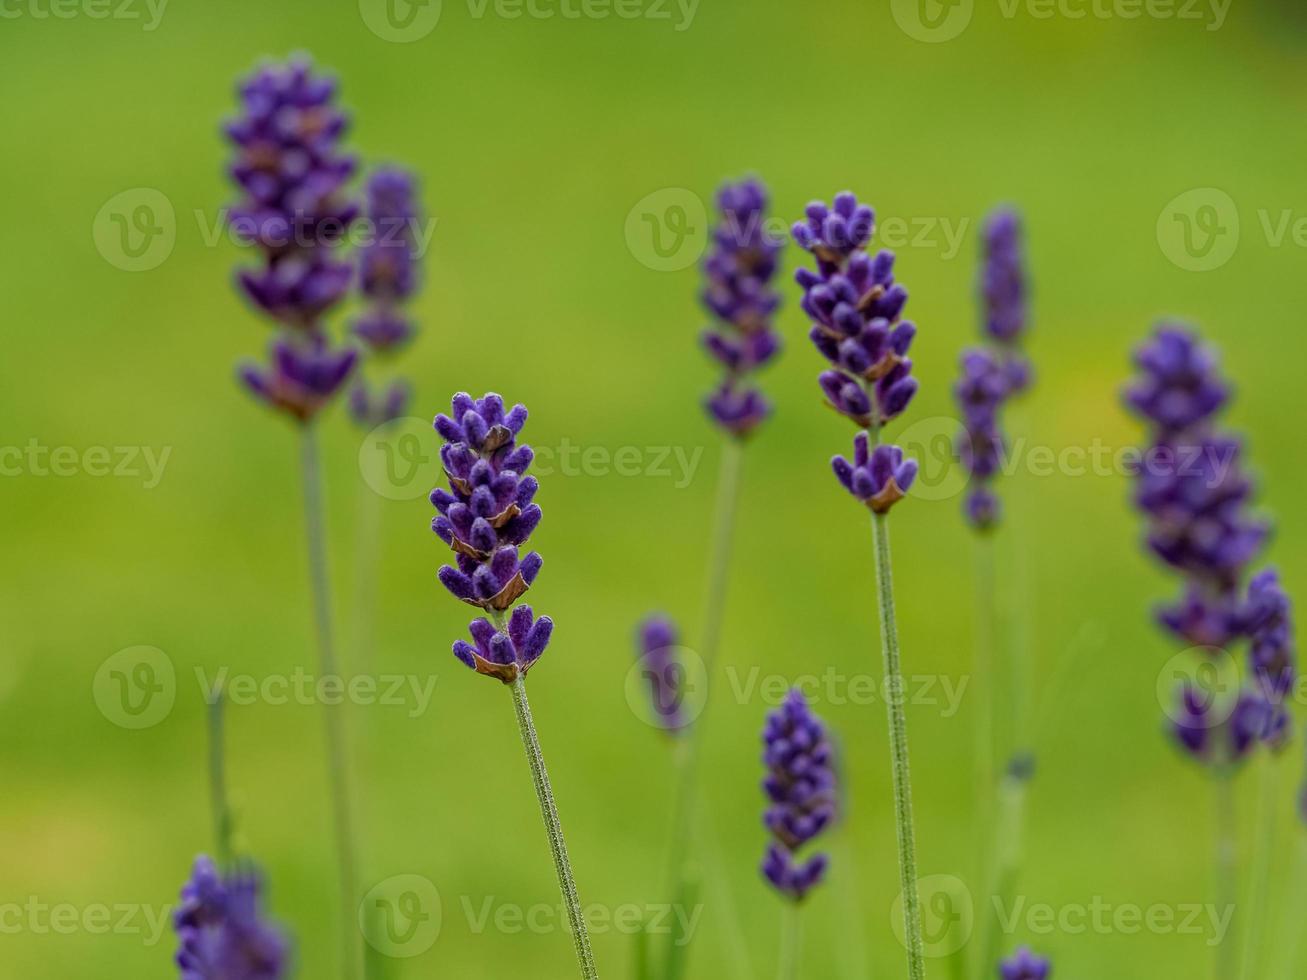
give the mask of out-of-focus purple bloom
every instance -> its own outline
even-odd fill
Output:
[[[296,336],[274,341],[270,348],[269,364],[265,366],[249,363],[242,365],[238,372],[240,378],[254,396],[269,406],[303,423],[311,422],[344,385],[354,368],[357,360],[357,353],[351,349],[333,350],[323,335],[311,334],[303,337]]]
[[[804,696],[795,688],[777,710],[768,715],[763,735],[764,748],[763,763],[769,772],[762,786],[770,804],[765,813],[764,824],[773,837],[762,866],[763,875],[783,895],[798,903],[824,878],[828,863],[827,855],[819,854],[805,861],[798,857],[799,850],[825,830],[835,816],[836,796],[832,754],[823,725],[811,711]]]
[[[1047,980],[1051,972],[1051,964],[1049,960],[1035,955],[1030,949],[1022,947],[1012,956],[1000,964],[999,973],[1001,980]]]
[[[200,857],[196,862],[190,880],[183,886],[180,902],[174,913],[174,927],[180,940],[176,959],[182,980],[280,980],[287,975],[288,950],[286,941],[277,929],[264,920],[261,906],[259,877],[252,869],[244,869],[223,878],[209,857]]]
[[[1221,593],[1214,593],[1200,585],[1192,584],[1187,586],[1182,598],[1174,604],[1160,608],[1157,615],[1160,623],[1183,640],[1195,646],[1225,649],[1243,636],[1246,628],[1246,614],[1237,597]]]
[[[879,427],[905,410],[918,389],[907,354],[915,333],[915,325],[900,318],[907,299],[907,290],[893,279],[894,254],[885,250],[872,257],[865,250],[874,230],[874,214],[869,206],[859,204],[852,192],[839,193],[830,208],[818,201],[807,206],[806,219],[793,226],[793,238],[816,258],[817,269],[799,269],[795,278],[805,292],[801,305],[813,324],[808,337],[833,367],[818,378],[829,405],[864,428]]]
[[[373,353],[391,353],[408,341],[414,332],[412,322],[402,313],[401,304],[413,295],[417,287],[417,247],[414,235],[414,224],[418,216],[414,176],[407,171],[396,168],[382,168],[371,175],[367,187],[367,218],[371,228],[371,238],[359,251],[359,291],[369,306],[355,322],[354,331]]]
[[[963,416],[963,429],[958,445],[961,458],[970,475],[969,492],[964,504],[964,513],[977,530],[987,530],[997,523],[1001,507],[990,486],[1001,468],[1004,451],[1004,439],[999,424],[1000,409],[1013,392],[1011,375],[989,350],[976,348],[964,352],[961,361],[962,375],[955,387],[955,394]]]
[[[832,458],[832,467],[837,478],[847,490],[878,514],[883,514],[906,495],[917,475],[918,465],[914,459],[906,459],[898,446],[880,445],[871,450],[868,434],[860,431],[855,437],[853,460],[838,456]]]
[[[1029,383],[1029,363],[1018,350],[1028,328],[1028,304],[1020,219],[1015,211],[1004,208],[996,211],[988,218],[983,231],[983,258],[980,284],[986,333],[1003,349],[1003,368],[1013,391],[1023,390]]]
[[[237,152],[228,172],[245,195],[232,210],[233,223],[264,253],[262,266],[240,270],[239,280],[247,296],[270,317],[288,327],[315,331],[324,313],[343,298],[351,282],[351,266],[334,258],[335,248],[357,215],[357,209],[344,190],[355,171],[355,161],[339,149],[348,121],[335,105],[336,85],[333,79],[317,75],[308,61],[296,60],[289,63],[264,66],[240,86],[242,114],[226,125],[226,134]]]
[[[1280,584],[1278,573],[1274,568],[1269,568],[1254,576],[1250,583],[1246,612],[1247,626],[1250,638],[1250,664],[1257,687],[1273,710],[1268,740],[1278,744],[1288,737],[1291,717],[1284,703],[1292,691],[1297,680],[1297,663],[1292,634],[1292,603]]]
[[[713,246],[704,266],[706,284],[701,301],[718,322],[703,332],[704,348],[726,371],[724,379],[705,404],[710,416],[719,426],[740,439],[748,436],[770,413],[770,406],[758,389],[745,379],[770,361],[780,351],[780,339],[771,322],[780,300],[772,285],[781,244],[769,238],[766,228],[767,191],[759,181],[750,179],[721,187],[717,198],[721,219],[713,234]]]
[[[349,407],[351,418],[362,427],[371,429],[404,416],[411,398],[411,386],[404,379],[395,379],[391,383],[373,388],[362,378],[350,390]]]
[[[654,614],[646,618],[640,625],[637,632],[637,657],[643,667],[643,674],[649,682],[654,716],[663,729],[672,733],[680,732],[687,726],[682,709],[684,696],[685,668],[677,654],[678,634],[676,624],[666,615]]]
[[[1181,747],[1200,761],[1219,765],[1236,764],[1242,761],[1260,740],[1270,740],[1276,733],[1278,715],[1273,705],[1256,692],[1248,689],[1240,690],[1231,705],[1228,699],[1187,682],[1181,687],[1179,709],[1174,721],[1174,733]]]
[[[1142,373],[1126,391],[1126,402],[1154,425],[1160,441],[1166,441],[1212,418],[1225,404],[1229,396],[1229,387],[1217,372],[1216,355],[1204,346],[1188,327],[1175,323],[1165,323],[1157,330],[1152,341],[1136,351],[1135,362]]]
[[[485,618],[478,618],[469,625],[474,645],[461,640],[455,641],[452,651],[459,660],[479,673],[497,678],[510,685],[520,674],[524,676],[544,652],[552,635],[553,623],[547,615],[536,619],[530,606],[520,605],[514,608],[505,631],[501,632]]]

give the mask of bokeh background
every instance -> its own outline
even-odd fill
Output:
[[[920,397],[894,429],[935,455],[953,426],[950,390],[959,350],[978,336],[973,294],[979,221],[996,202],[1017,203],[1029,228],[1038,385],[1013,423],[1029,446],[1122,448],[1139,437],[1117,402],[1131,348],[1161,314],[1192,317],[1220,347],[1240,394],[1228,421],[1243,432],[1278,534],[1270,553],[1294,592],[1307,580],[1299,499],[1305,243],[1290,230],[1306,214],[1303,14],[1294,6],[1244,0],[1182,16],[1090,16],[965,0],[931,34],[911,4],[710,0],[657,17],[549,19],[453,0],[398,29],[379,5],[296,1],[60,6],[21,0],[0,21],[3,309],[8,346],[0,365],[5,447],[143,447],[170,454],[155,486],[138,458],[134,476],[41,475],[23,463],[0,479],[5,561],[0,566],[0,902],[162,908],[173,900],[195,854],[211,846],[200,669],[263,677],[314,668],[295,433],[236,389],[233,364],[262,350],[268,331],[230,288],[239,248],[207,233],[231,199],[218,124],[234,110],[233,82],[264,57],[306,51],[340,75],[356,153],[416,168],[434,225],[417,312],[423,333],[403,362],[426,420],[457,390],[496,390],[531,407],[534,444],[639,450],[639,476],[592,464],[545,479],[537,544],[547,563],[530,599],[559,623],[547,660],[531,675],[534,707],[585,901],[607,908],[657,902],[673,777],[669,750],[627,700],[633,624],[651,607],[673,612],[695,645],[720,441],[699,407],[714,372],[697,349],[700,221],[662,257],[650,234],[674,235],[672,205],[710,200],[720,179],[757,172],[786,223],[811,199],[850,187],[914,231],[896,250],[916,323]],[[1164,739],[1156,679],[1174,648],[1149,623],[1149,607],[1175,586],[1143,556],[1123,474],[1032,473],[1024,464],[1002,484],[1012,520],[998,547],[1007,624],[1027,626],[1036,663],[1036,776],[1021,894],[1028,904],[1178,906],[1209,901],[1209,785]],[[423,495],[374,493],[358,456],[364,437],[336,408],[324,422],[336,621],[353,658],[364,538],[379,546],[371,672],[436,678],[431,703],[354,710],[367,884],[410,873],[430,880],[444,900],[441,935],[422,955],[392,964],[401,978],[572,976],[571,944],[557,928],[508,932],[474,923],[483,907],[557,905],[558,893],[506,692],[460,668],[448,651],[469,617],[435,582],[444,554]],[[721,663],[743,681],[836,671],[880,679],[868,525],[827,467],[852,434],[821,402],[790,272],[801,257],[785,253],[784,356],[764,378],[778,412],[748,449]],[[256,703],[229,711],[229,762],[243,845],[267,869],[273,913],[295,937],[300,978],[332,977],[337,949],[320,707]],[[843,747],[849,814],[833,840],[834,878],[807,906],[806,976],[902,976],[902,951],[890,925],[897,881],[883,704],[817,697]],[[774,969],[779,901],[762,886],[758,735],[768,699],[722,686],[713,698],[704,770],[713,845],[693,976],[768,976]],[[955,495],[935,491],[900,507],[892,520],[906,670],[962,684],[972,671],[974,550]],[[922,873],[969,877],[975,836],[970,787],[975,699],[950,712],[939,695],[910,711]],[[0,933],[0,965],[9,977],[171,977],[172,935],[41,929],[24,915]],[[1030,942],[1056,959],[1058,977],[1181,976],[1207,969],[1210,936],[1113,929],[1033,934],[1024,920],[1004,944]],[[120,650],[145,645],[163,651],[177,676],[172,710],[147,729],[125,729],[97,705],[97,671]],[[135,272],[106,225],[141,204],[141,188],[166,200],[162,243]],[[1296,746],[1279,765],[1277,854],[1295,846]],[[631,937],[609,930],[594,938],[604,976],[629,976]],[[661,446],[698,459],[687,480],[659,472]],[[1196,246],[1176,238],[1178,208],[1213,236]],[[1244,826],[1255,820],[1256,774],[1240,779]],[[375,536],[356,532],[370,504],[381,522]],[[925,488],[953,479],[937,460]]]

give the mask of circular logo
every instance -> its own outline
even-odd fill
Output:
[[[93,695],[100,712],[112,723],[126,729],[145,729],[159,724],[169,716],[176,701],[176,677],[173,663],[163,651],[151,646],[134,646],[119,651],[104,661],[97,672],[93,684]]]
[[[965,491],[968,479],[957,449],[957,442],[963,426],[958,420],[945,416],[937,416],[918,421],[904,430],[895,440],[906,456],[918,460],[919,472],[908,493],[910,497],[920,500],[937,501],[955,498]]]
[[[103,258],[116,268],[131,272],[148,271],[161,265],[172,253],[176,238],[176,219],[172,202],[161,192],[152,188],[134,188],[117,194],[106,202],[95,216],[92,231],[95,246]]]
[[[1156,686],[1158,702],[1166,716],[1173,722],[1191,728],[1212,728],[1224,724],[1231,716],[1237,703],[1241,685],[1240,671],[1235,658],[1222,648],[1201,646],[1184,650],[1172,657],[1159,673]],[[1195,714],[1190,708],[1198,709]]]
[[[643,265],[655,271],[677,271],[694,264],[704,253],[708,235],[708,218],[704,203],[696,194],[686,188],[664,188],[642,198],[628,213],[625,224],[626,243],[632,255]]]
[[[1178,267],[1190,271],[1210,271],[1225,265],[1235,253],[1240,240],[1240,219],[1237,206],[1228,193],[1216,188],[1198,188],[1183,193],[1169,202],[1158,218],[1156,230],[1158,243],[1165,256]]]
[[[362,933],[368,945],[381,954],[394,958],[409,958],[421,955],[431,948],[439,936],[442,920],[441,898],[435,885],[425,877],[409,874],[391,877],[379,883],[368,892],[359,906],[359,922]]]
[[[442,0],[359,0],[359,12],[366,26],[382,40],[397,43],[411,43],[423,39],[433,31],[439,22],[442,10]]]
[[[364,437],[358,453],[359,468],[365,482],[377,494],[391,500],[413,500],[428,494],[439,481],[442,471],[439,452],[441,441],[430,421],[411,416],[387,422],[375,428]]]
[[[956,953],[969,941],[974,927],[975,911],[972,896],[964,882],[952,875],[934,875],[918,879],[918,891],[922,923],[923,953],[930,958],[944,958]],[[901,892],[892,906],[892,927],[900,943],[907,946],[903,916],[904,900]]]
[[[625,696],[629,707],[639,719],[649,725],[661,729],[683,727],[695,722],[706,706],[709,685],[706,664],[697,652],[687,647],[673,646],[656,652],[654,657],[637,659],[626,675]]]
[[[974,0],[891,0],[891,10],[894,20],[902,31],[913,39],[928,43],[942,43],[958,37],[970,24],[974,10]]]

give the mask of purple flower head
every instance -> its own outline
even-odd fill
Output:
[[[254,396],[271,407],[287,414],[301,423],[310,423],[344,385],[356,364],[357,354],[351,349],[333,350],[323,335],[311,334],[304,337],[292,337],[275,341],[270,347],[270,363],[266,366],[248,363],[239,368],[239,377]]]
[[[795,278],[804,291],[801,307],[813,323],[808,337],[833,367],[818,378],[829,405],[864,428],[878,427],[904,411],[918,389],[907,354],[916,331],[913,323],[899,319],[907,300],[907,290],[893,279],[894,254],[885,250],[872,257],[864,250],[875,228],[872,208],[858,204],[851,192],[838,195],[832,209],[818,202],[808,205],[806,220],[793,226],[794,241],[815,256],[817,269],[800,269]]]
[[[288,950],[286,942],[278,930],[263,919],[260,900],[261,885],[257,873],[248,868],[223,877],[209,858],[201,856],[196,862],[190,879],[182,889],[181,900],[174,913],[174,927],[180,940],[176,959],[182,980],[280,980],[287,975]]]
[[[760,181],[751,179],[721,187],[717,198],[721,219],[713,235],[713,247],[704,265],[705,285],[701,301],[717,322],[702,334],[704,348],[726,370],[724,379],[706,404],[709,415],[718,425],[739,439],[748,436],[770,413],[770,407],[760,392],[743,380],[775,357],[782,345],[771,321],[780,301],[772,285],[781,244],[769,238],[766,231],[767,193]]]
[[[989,350],[976,348],[965,351],[961,360],[961,376],[955,387],[955,394],[963,416],[963,429],[958,444],[960,456],[970,475],[970,492],[964,504],[964,511],[972,525],[979,530],[986,530],[996,524],[999,514],[999,503],[989,486],[1000,471],[1004,453],[1004,440],[999,424],[999,415],[1003,405],[1013,392],[1011,374]]]
[[[361,379],[350,389],[349,408],[352,419],[360,426],[371,429],[402,417],[406,414],[412,393],[410,384],[402,379],[396,379],[388,385],[379,386],[374,390],[365,380]]]
[[[1259,742],[1274,739],[1279,722],[1279,713],[1273,705],[1256,692],[1245,689],[1237,693],[1232,704],[1216,692],[1208,691],[1188,681],[1181,686],[1179,708],[1173,723],[1174,734],[1181,748],[1200,762],[1221,765],[1236,764],[1242,761]]]
[[[1047,980],[1051,972],[1051,964],[1049,960],[1035,955],[1030,949],[1024,947],[1000,964],[999,973],[1000,980]]]
[[[1213,592],[1198,585],[1190,584],[1176,603],[1159,609],[1157,615],[1158,621],[1183,641],[1194,646],[1211,647],[1224,650],[1244,636],[1246,628],[1246,614],[1236,596]]]
[[[684,693],[685,669],[677,653],[678,635],[676,624],[666,615],[654,614],[646,618],[640,625],[637,632],[637,657],[644,668],[643,672],[650,685],[654,716],[665,731],[678,734],[687,724],[682,711]]]
[[[887,513],[891,507],[905,496],[917,477],[918,465],[914,459],[906,459],[898,446],[881,445],[871,449],[868,434],[862,431],[855,436],[853,460],[838,456],[832,458],[832,467],[837,478],[847,490],[878,514]]]
[[[824,876],[828,861],[821,853],[803,862],[797,852],[826,829],[835,816],[836,792],[831,748],[822,724],[811,711],[804,696],[795,688],[777,710],[768,715],[763,735],[764,749],[763,761],[768,773],[762,787],[769,802],[763,821],[773,838],[762,866],[763,874],[781,894],[798,903]]]
[[[309,61],[298,60],[262,67],[240,86],[241,114],[224,128],[236,154],[228,171],[244,195],[232,210],[233,221],[263,253],[263,266],[242,270],[239,279],[249,298],[273,319],[289,327],[314,330],[323,314],[347,293],[351,272],[348,265],[333,259],[333,250],[357,215],[357,206],[349,200],[344,188],[355,172],[355,161],[339,149],[348,122],[336,106],[336,83],[331,79],[315,74]]]
[[[510,685],[519,675],[525,675],[544,652],[552,636],[553,622],[547,615],[536,619],[530,606],[520,605],[514,608],[505,631],[500,631],[485,618],[477,618],[470,623],[469,629],[475,645],[459,640],[454,642],[453,651],[456,657],[470,668],[484,675],[495,677]]]
[[[1292,635],[1292,603],[1280,584],[1278,573],[1275,569],[1267,569],[1251,579],[1245,613],[1250,640],[1250,663],[1253,676],[1262,695],[1274,709],[1268,741],[1278,742],[1287,737],[1290,717],[1283,705],[1297,681],[1297,664]]]
[[[526,473],[535,455],[529,446],[515,441],[527,418],[527,410],[520,404],[507,411],[501,396],[492,393],[476,400],[464,392],[453,397],[451,415],[437,415],[434,427],[447,442],[440,451],[450,489],[434,489],[430,497],[438,512],[432,523],[433,531],[455,551],[456,566],[442,566],[438,578],[452,594],[463,601],[502,614],[531,586],[543,561],[534,551],[519,559],[519,551],[541,520],[541,510],[533,501],[539,483]]]
[[[1152,340],[1136,351],[1135,362],[1142,374],[1126,389],[1125,401],[1155,427],[1160,440],[1169,439],[1210,419],[1227,403],[1230,389],[1218,373],[1215,353],[1203,346],[1190,328],[1179,324],[1163,324],[1156,332]]]
[[[400,309],[401,304],[412,296],[417,287],[417,247],[414,237],[414,225],[418,216],[414,177],[407,171],[397,168],[384,168],[372,173],[367,185],[367,217],[371,227],[371,239],[359,250],[359,291],[369,306],[354,324],[354,332],[375,353],[390,353],[407,342],[413,334],[413,325]]]
[[[1027,293],[1020,218],[1012,209],[999,209],[988,217],[983,232],[983,259],[980,283],[986,331],[993,340],[1006,348],[1014,348],[1025,335],[1028,320]]]

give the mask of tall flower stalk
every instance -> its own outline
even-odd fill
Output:
[[[477,400],[461,392],[452,399],[451,415],[437,414],[434,426],[445,442],[440,454],[449,486],[432,491],[431,499],[439,514],[432,521],[433,531],[453,550],[455,564],[442,566],[438,577],[452,596],[487,613],[468,626],[473,642],[455,641],[452,651],[459,660],[477,673],[498,679],[511,689],[513,705],[544,823],[583,980],[594,980],[598,975],[554,797],[527,697],[526,676],[547,648],[554,626],[549,616],[536,618],[530,606],[516,604],[536,579],[543,562],[538,553],[518,554],[543,517],[534,499],[539,481],[526,474],[535,456],[531,447],[516,440],[527,419],[527,409],[520,403],[508,411],[501,396],[491,393]]]
[[[1248,513],[1254,487],[1240,468],[1241,442],[1217,430],[1216,419],[1229,400],[1229,386],[1218,373],[1215,355],[1185,325],[1165,323],[1135,355],[1140,374],[1126,391],[1126,403],[1149,424],[1150,444],[1137,463],[1135,502],[1148,520],[1147,545],[1153,554],[1183,577],[1181,599],[1158,611],[1159,624],[1187,647],[1192,670],[1179,685],[1171,722],[1178,745],[1209,772],[1214,785],[1214,881],[1219,908],[1232,910],[1238,902],[1243,869],[1239,867],[1235,801],[1238,770],[1261,744],[1277,750],[1288,742],[1290,717],[1284,702],[1298,676],[1290,622],[1290,603],[1273,568],[1262,571],[1245,584],[1247,573],[1269,534],[1268,526]],[[1236,930],[1232,928],[1216,952],[1216,980],[1233,980],[1241,973]],[[1249,651],[1242,668],[1233,652],[1245,642]],[[1238,916],[1250,925],[1260,914]],[[1270,846],[1261,834],[1258,847]]]
[[[268,365],[247,364],[240,370],[240,378],[253,396],[297,423],[300,432],[305,520],[321,676],[338,676],[329,590],[320,466],[315,422],[324,408],[340,393],[355,367],[356,352],[335,345],[326,328],[326,317],[348,292],[353,268],[339,257],[339,243],[359,211],[345,191],[356,165],[339,147],[348,122],[336,105],[335,80],[315,74],[306,61],[262,67],[240,87],[242,114],[225,127],[235,152],[229,173],[244,195],[232,212],[234,226],[244,229],[260,261],[239,271],[238,281],[246,297],[277,327]],[[363,958],[353,912],[358,896],[344,706],[323,707],[338,883],[342,977],[352,980],[360,976]]]
[[[904,411],[918,390],[908,353],[916,327],[901,316],[909,294],[893,277],[894,254],[883,250],[873,257],[866,250],[875,228],[874,212],[848,191],[836,196],[832,206],[813,201],[793,230],[793,239],[816,259],[816,269],[801,268],[795,278],[804,291],[802,307],[813,323],[808,337],[831,365],[818,379],[830,407],[859,426],[852,460],[837,456],[833,461],[834,473],[846,490],[870,509],[880,631],[886,685],[902,683],[902,662],[895,614],[888,512],[905,495],[918,472],[915,461],[905,460],[899,447],[880,444],[881,427]],[[925,975],[906,714],[902,698],[886,698],[908,971],[910,980],[920,980]]]

